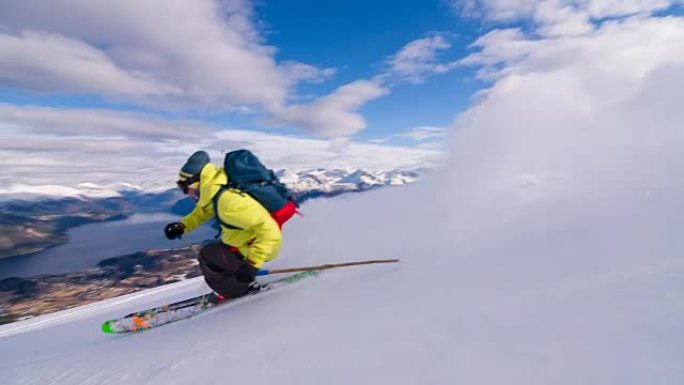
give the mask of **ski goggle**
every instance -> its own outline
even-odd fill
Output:
[[[199,180],[199,176],[197,175],[192,177],[191,177],[184,180],[178,180],[177,183],[178,188],[185,194],[187,195],[188,194],[188,190],[191,185],[198,182]]]

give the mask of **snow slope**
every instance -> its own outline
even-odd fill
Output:
[[[307,207],[307,216],[288,227],[289,245],[273,267],[365,258],[401,257],[401,265],[361,267],[330,272],[294,288],[255,299],[233,308],[218,308],[202,316],[136,335],[121,337],[102,334],[98,327],[103,320],[141,308],[180,299],[206,289],[200,280],[192,280],[80,308],[0,327],[0,384],[200,384],[250,383],[345,384],[354,383],[421,384],[681,384],[684,379],[681,339],[684,335],[682,289],[684,242],[677,234],[684,224],[681,217],[668,215],[666,208],[681,207],[676,198],[665,190],[652,192],[658,199],[630,197],[596,214],[593,209],[560,202],[521,205],[517,197],[491,210],[472,201],[457,207],[463,217],[441,215],[437,206],[393,215],[394,221],[387,222],[387,208],[431,191],[434,181],[397,190],[381,190],[343,199],[315,201]],[[362,208],[365,221],[360,225],[356,213]],[[427,226],[433,238],[423,238]],[[548,220],[551,213],[565,220]],[[509,211],[525,207],[524,214]]]

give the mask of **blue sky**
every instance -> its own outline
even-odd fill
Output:
[[[336,77],[326,84],[304,87],[305,91],[310,88],[316,93],[330,92],[335,87],[355,79],[372,77],[385,66],[385,60],[409,42],[432,33],[443,33],[454,45],[439,55],[445,60],[465,57],[468,52],[467,46],[477,38],[482,26],[477,20],[460,18],[455,10],[444,1],[418,1],[402,0],[389,3],[385,1],[361,1],[355,0],[337,3],[314,1],[261,2],[257,10],[268,31],[267,39],[280,50],[276,56],[285,59],[294,58],[323,67],[339,67]],[[451,125],[456,115],[471,103],[470,97],[485,85],[474,77],[473,69],[465,67],[446,74],[429,78],[419,85],[403,84],[395,87],[391,94],[370,103],[361,110],[368,121],[368,128],[356,136],[359,140],[389,138],[390,142],[411,145],[406,139],[392,135],[419,126],[432,126],[447,127]]]
[[[509,87],[545,74],[573,74],[573,78],[592,80],[583,86],[602,96],[680,61],[676,37],[682,13],[682,0],[645,0],[637,2],[598,0],[513,0],[349,1],[338,3],[319,1],[212,0],[180,1],[150,0],[143,2],[131,0],[103,3],[86,0],[10,0],[3,2],[0,25],[0,155],[7,161],[0,182],[29,184],[50,183],[71,184],[114,179],[139,183],[149,179],[171,183],[178,165],[199,147],[215,154],[241,146],[251,148],[277,168],[432,168],[448,150],[449,137],[487,106],[497,105]],[[499,106],[478,122],[505,125],[508,110]],[[138,164],[150,165],[144,179],[134,171]],[[567,86],[560,75],[552,86],[555,91]],[[654,42],[633,52],[628,50],[643,40]],[[612,71],[599,74],[595,62]],[[97,169],[98,162],[109,166],[106,170]]]

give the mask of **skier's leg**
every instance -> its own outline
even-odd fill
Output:
[[[204,275],[205,280],[212,289],[226,298],[234,298],[247,294],[249,289],[249,285],[254,279],[254,273],[249,269],[256,270],[247,264],[238,252],[232,252],[227,245],[217,242],[203,247],[199,254],[199,258],[200,267]]]

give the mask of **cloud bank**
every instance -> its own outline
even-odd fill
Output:
[[[282,103],[294,78],[285,76],[273,58],[274,48],[264,45],[251,20],[252,12],[250,4],[243,1],[218,2],[203,0],[194,2],[172,1],[154,1],[143,3],[122,0],[113,4],[94,1],[51,1],[5,1],[0,21],[4,28],[2,52],[15,52],[26,60],[18,63],[10,55],[3,55],[2,67],[11,75],[8,80],[24,88],[58,92],[93,92],[125,101],[144,103],[160,103],[165,102],[239,105],[276,106]]]
[[[358,111],[363,105],[387,93],[382,86],[361,80],[339,87],[335,92],[301,104],[295,103],[295,87],[303,82],[322,82],[332,77],[337,70],[289,60],[278,62],[275,58],[276,48],[265,44],[262,32],[257,28],[251,2],[242,0],[152,1],[142,3],[134,1],[120,1],[113,4],[96,1],[11,1],[4,2],[0,16],[0,83],[15,88],[46,93],[93,94],[112,101],[128,103],[159,109],[201,109],[234,111],[247,110],[265,114],[270,122],[293,125],[317,136],[338,137],[350,136],[366,127],[365,119]]]
[[[676,105],[681,98],[684,82],[684,54],[677,48],[684,37],[684,22],[681,17],[634,17],[605,21],[586,34],[540,38],[528,35],[518,29],[494,30],[476,41],[474,46],[480,50],[465,58],[461,63],[479,66],[481,75],[495,81],[492,87],[481,95],[481,100],[458,120],[456,129],[463,132],[463,137],[488,143],[486,153],[475,153],[463,147],[459,153],[480,160],[478,170],[491,177],[490,183],[512,184],[514,175],[534,173],[581,186],[591,186],[590,180],[603,186],[608,181],[636,181],[649,175],[659,174],[681,154],[684,147],[682,125],[684,116]]]
[[[275,169],[305,170],[315,168],[334,168],[380,170],[403,168],[411,169],[437,166],[442,160],[443,154],[436,151],[344,141],[342,147],[326,139],[312,139],[221,127],[191,120],[171,120],[138,113],[117,112],[105,110],[53,108],[0,104],[0,154],[3,158],[4,173],[0,178],[1,183],[30,185],[55,184],[70,186],[86,182],[105,184],[120,182],[132,183],[148,187],[165,186],[172,187],[179,168],[191,153],[199,149],[208,150],[218,165],[224,152],[240,148],[249,148],[257,153],[266,164]]]

